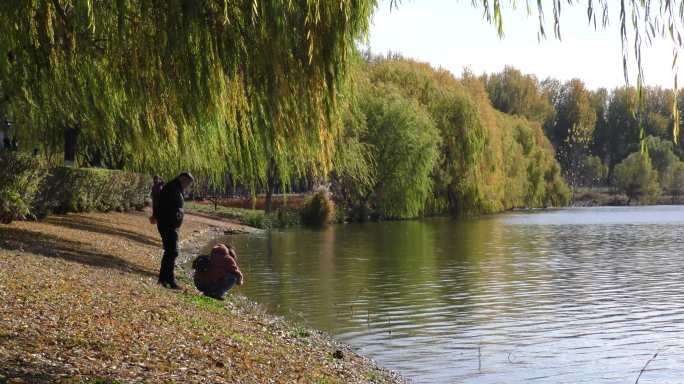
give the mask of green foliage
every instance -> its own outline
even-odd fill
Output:
[[[301,217],[301,213],[299,209],[286,207],[281,207],[276,210],[276,212],[269,215],[270,221],[270,227],[281,228],[285,228],[297,226],[302,223]]]
[[[570,200],[570,192],[568,187],[561,176],[560,166],[556,162],[552,162],[550,166],[546,170],[544,177],[546,183],[547,191],[544,198],[544,206],[559,207],[567,205]]]
[[[368,129],[365,139],[372,148],[371,152],[376,163],[376,180],[374,188],[374,205],[377,213],[384,217],[393,218],[407,218],[419,216],[422,212],[432,187],[431,173],[437,160],[439,141],[438,133],[429,116],[416,101],[405,98],[396,91],[379,86],[368,93],[368,99],[362,104],[365,111]]]
[[[661,184],[666,192],[672,196],[672,200],[674,201],[684,193],[684,162],[680,161],[677,161],[669,165],[669,166],[664,173],[661,179]]]
[[[306,200],[301,208],[301,223],[307,226],[320,228],[331,222],[335,216],[335,206],[327,191],[323,190],[319,190],[309,197]]]
[[[333,161],[333,169],[330,176],[330,190],[338,207],[336,211],[340,217],[338,221],[345,221],[345,215],[349,215],[353,221],[364,221],[370,214],[368,197],[372,192],[375,185],[376,173],[376,164],[373,155],[373,147],[363,140],[368,132],[366,117],[363,111],[361,100],[367,96],[365,92],[368,86],[365,71],[366,65],[358,58],[352,69],[348,86],[342,100],[342,117],[343,125],[341,134],[336,138],[336,149]]]
[[[0,152],[0,219],[4,222],[32,217],[43,217],[52,213],[80,212],[97,210],[101,211],[142,209],[149,194],[149,177],[145,175],[121,171],[102,169],[60,167],[46,171],[35,158],[20,153],[8,152]]]
[[[590,155],[583,158],[582,175],[582,184],[585,186],[593,186],[602,184],[605,180],[608,174],[608,167],[603,163],[599,157]]]
[[[658,183],[658,175],[652,166],[651,160],[648,155],[640,152],[636,152],[629,155],[628,157],[615,167],[614,176],[614,182],[616,187],[627,195],[628,199],[628,203],[635,199],[642,203],[650,203],[655,201],[660,193],[660,186]]]
[[[7,223],[17,219],[24,219],[32,215],[32,205],[38,192],[38,188],[44,176],[44,172],[41,168],[39,163],[36,159],[21,153],[4,151],[0,151],[0,222]]]
[[[596,122],[596,112],[593,107],[591,101],[591,95],[585,87],[583,82],[578,79],[573,79],[566,83],[562,86],[555,102],[556,116],[553,124],[548,132],[551,142],[560,150],[567,152],[576,152],[578,146],[582,147],[588,144],[592,138]],[[568,158],[564,165],[570,165],[572,159]],[[565,158],[561,155],[561,159]],[[584,148],[580,150],[583,152]]]
[[[218,205],[215,209],[213,204],[205,204],[194,202],[187,202],[185,206],[186,211],[207,215],[216,216],[230,220],[234,220],[242,224],[256,228],[264,229],[293,227],[300,224],[300,213],[297,209],[285,207],[280,207],[275,211],[267,215],[263,210],[258,210],[230,207]]]
[[[419,176],[420,192],[412,197],[414,208],[424,207],[427,213],[475,213],[486,209],[482,207],[487,203],[482,189],[487,187],[479,168],[475,166],[483,157],[485,150],[486,130],[478,107],[466,88],[447,71],[433,69],[429,65],[408,60],[372,58],[367,65],[367,72],[370,83],[368,87],[379,91],[380,95],[386,93],[397,94],[418,104],[414,109],[418,113],[425,112],[430,122],[437,130],[439,143],[436,161],[430,172],[430,178],[423,178],[423,173],[408,176],[411,178]],[[428,195],[427,190],[430,185],[433,193]],[[374,196],[373,201],[380,201],[380,197]],[[427,201],[416,200],[428,197]],[[379,166],[377,172],[381,174]]]
[[[257,228],[266,228],[267,221],[263,210],[255,210],[222,206],[218,205],[215,210],[213,204],[204,204],[193,202],[187,202],[185,206],[186,211],[191,212],[196,212],[201,214],[218,216],[230,220],[235,220],[241,223]]]
[[[672,142],[660,139],[659,137],[648,136],[645,140],[646,147],[654,169],[658,172],[659,178],[661,181],[667,169],[671,167],[678,159],[673,150],[674,146]]]
[[[606,133],[605,153],[608,160],[609,169],[613,169],[615,165],[622,161],[628,155],[637,148],[640,138],[640,132],[639,123],[635,114],[637,98],[636,91],[632,88],[619,88],[613,91],[608,102],[607,115]]]
[[[580,80],[575,79],[564,84],[557,80],[548,79],[538,84],[531,75],[525,76],[510,67],[501,73],[483,76],[489,96],[498,109],[529,116],[532,103],[511,98],[510,94],[529,99],[531,95],[540,95],[554,105],[553,119],[545,121],[544,128],[557,150],[557,156],[563,167],[563,176],[571,186],[591,186],[604,180],[613,181],[612,176],[615,166],[636,150],[648,151],[653,166],[657,171],[661,183],[672,163],[680,159],[684,146],[673,146],[671,130],[673,124],[672,111],[675,106],[672,90],[655,87],[643,87],[640,94],[636,88],[623,87],[608,91],[604,89],[589,92]],[[523,174],[517,162],[506,170],[513,175]],[[512,184],[506,189],[515,195],[523,188],[519,185]]]
[[[332,190],[338,205],[346,209],[347,217],[360,220],[373,216],[402,218],[428,214],[452,213],[457,215],[495,212],[516,207],[537,207],[566,204],[568,192],[555,159],[553,149],[543,133],[540,123],[498,112],[492,106],[484,84],[467,72],[460,81],[447,71],[433,69],[428,65],[400,58],[372,58],[359,64],[355,92],[359,108],[347,110],[345,135],[353,135],[360,145],[367,145],[370,156],[363,157],[375,186],[372,190],[354,195],[354,185],[351,179],[333,178]]]
[[[199,308],[215,313],[225,313],[226,309],[224,303],[206,296],[197,295],[193,294],[184,293],[178,296],[182,302],[192,304]]]
[[[146,175],[122,171],[92,168],[82,168],[58,167],[50,171],[48,176],[44,179],[40,188],[40,194],[36,203],[36,209],[41,216],[53,213],[83,212],[94,211],[125,211],[133,208],[141,209],[144,205],[150,190],[150,178]]]
[[[485,75],[482,78],[493,107],[504,113],[518,115],[537,122],[544,123],[552,118],[554,114],[554,108],[549,99],[543,93],[537,78],[532,75],[524,75],[518,70],[512,67],[506,67],[503,71],[497,74]]]
[[[20,140],[30,147],[39,146],[53,166],[63,149],[64,133],[72,128],[79,132],[79,156],[82,164],[94,164],[172,176],[182,169],[191,169],[196,175],[217,185],[229,171],[233,181],[254,189],[266,182],[269,163],[276,162],[281,183],[286,185],[292,178],[312,173],[324,177],[331,166],[334,149],[333,142],[338,133],[337,95],[344,82],[357,39],[365,35],[376,0],[347,2],[313,1],[296,3],[277,1],[221,1],[151,0],[77,1],[0,1],[0,20],[13,22],[0,22],[0,80],[7,116],[23,127]]]

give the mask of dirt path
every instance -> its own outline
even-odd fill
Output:
[[[183,292],[168,291],[156,285],[161,246],[155,227],[147,223],[147,213],[78,214],[51,217],[42,222],[17,222],[10,225],[0,225],[0,383],[80,383],[136,383],[140,382],[187,383],[352,383],[367,382],[390,383],[402,381],[397,376],[380,368],[319,332],[302,328],[267,314],[241,296],[230,296],[224,303],[202,297],[190,286]],[[188,214],[182,233],[186,250],[203,242],[212,232],[253,230],[238,224]],[[337,349],[343,353],[342,360],[332,356]]]

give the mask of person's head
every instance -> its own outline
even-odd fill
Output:
[[[154,184],[158,184],[163,182],[163,179],[158,175],[154,175],[153,178],[153,182]]]
[[[181,184],[182,189],[185,191],[194,181],[194,177],[188,172],[182,172],[178,177],[179,180]]]
[[[222,255],[229,255],[236,259],[237,255],[234,248],[232,244],[218,243],[213,247],[212,252]]]

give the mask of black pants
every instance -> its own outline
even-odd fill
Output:
[[[179,254],[178,240],[179,240],[178,228],[174,228],[169,226],[158,225],[158,230],[161,236],[164,251],[159,274],[159,281],[162,283],[175,283],[174,271],[175,261]]]

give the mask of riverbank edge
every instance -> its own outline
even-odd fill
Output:
[[[684,196],[674,196],[661,194],[652,202],[645,203],[634,200],[630,202],[627,196],[621,193],[617,193],[609,188],[581,188],[575,192],[575,194],[568,207],[616,207],[639,206],[674,205],[684,205]]]
[[[271,324],[276,324],[287,329],[291,332],[306,335],[311,344],[328,351],[336,358],[347,356],[353,356],[359,359],[368,371],[374,371],[390,380],[389,382],[406,384],[411,382],[398,373],[382,366],[370,357],[357,353],[351,345],[341,342],[325,331],[311,328],[292,319],[270,313],[261,304],[242,295],[229,295],[231,299],[235,300],[237,305],[242,306],[258,316],[265,322]],[[259,235],[264,234],[270,230],[251,227],[243,223],[230,223],[240,229],[229,233],[217,227],[208,227],[199,232],[195,232],[180,243],[182,260],[177,261],[177,267],[182,268],[182,274],[179,280],[186,284],[191,284],[192,276],[191,261],[200,254],[201,249],[207,247],[211,242],[227,236],[240,235]],[[211,217],[216,221],[227,221],[219,217]],[[386,382],[384,379],[379,382]],[[372,380],[368,382],[376,382]]]
[[[284,340],[288,351],[288,358],[306,367],[312,357],[319,360],[316,366],[328,366],[327,375],[310,382],[331,383],[406,383],[410,381],[393,371],[383,368],[373,360],[359,354],[350,346],[340,342],[325,332],[305,327],[293,320],[270,314],[259,304],[239,294],[229,294],[224,302],[202,297],[190,283],[180,292],[168,291],[142,279],[144,294],[151,294],[162,301],[175,297],[175,301],[195,309],[200,317],[212,314],[224,314],[247,327],[255,327],[269,333],[262,336]],[[74,365],[71,372],[53,370],[59,362],[79,357],[70,355],[70,350],[61,350],[58,362],[46,360],[46,350],[41,342],[33,342],[25,352],[15,347],[29,336],[14,331],[11,323],[4,323],[9,326],[0,332],[0,360],[10,364],[0,364],[0,383],[22,382],[109,383],[148,382],[143,379],[129,380],[117,375],[111,376],[105,372],[87,374],[89,367]],[[53,251],[46,253],[36,253],[33,249],[46,246],[35,231],[41,227],[40,222],[19,222],[9,225],[0,225],[0,235],[7,233],[9,237],[0,236],[0,266],[10,267],[0,271],[0,277],[7,272],[7,280],[0,279],[0,299],[9,299],[9,309],[13,304],[12,296],[22,296],[23,292],[12,292],[13,288],[24,289],[32,284],[32,279],[41,279],[31,267],[26,280],[20,278],[14,282],[9,281],[13,269],[22,268],[23,258],[33,259],[29,264],[42,263],[61,258]],[[203,219],[197,220],[189,213],[189,221],[196,221],[187,231],[180,245],[184,255],[180,261],[187,263],[202,248],[218,237],[230,234],[260,234],[261,230],[226,220],[214,220],[212,224]],[[44,235],[51,235],[52,230],[74,231],[73,227],[59,225],[54,223],[77,217],[86,217],[90,220],[107,220],[110,215],[124,221],[136,221],[140,224],[147,219],[146,213],[132,213],[57,215],[51,218],[49,225],[54,227]],[[29,309],[34,313],[22,319],[22,315],[9,311],[0,304],[0,324],[12,316],[21,322],[32,322],[31,317],[36,316],[44,319],[40,309]],[[282,382],[258,370],[247,374],[255,379],[239,382]],[[241,337],[239,330],[234,330],[231,337],[236,338],[238,344],[247,343],[246,348],[251,344],[252,332]],[[161,377],[162,372],[157,373],[149,366],[139,362],[135,369]],[[28,236],[17,246],[15,234],[22,231]],[[160,246],[155,248],[152,257],[158,263],[161,255]],[[29,361],[39,359],[50,364],[41,368]],[[69,265],[58,261],[59,268],[74,274]],[[86,342],[98,345],[103,342],[96,338]],[[68,305],[58,303],[63,311],[70,312]],[[189,280],[187,270],[177,274]],[[80,318],[76,321],[98,321],[95,317],[87,319]],[[33,290],[25,292],[35,299]],[[217,367],[223,368],[223,363],[217,362]],[[59,333],[58,338],[69,338]],[[26,324],[18,329],[27,330]],[[235,348],[235,342],[227,347]],[[71,280],[59,284],[70,284]],[[89,257],[87,250],[83,257]],[[21,302],[13,302],[21,307]],[[43,333],[37,330],[34,335]],[[127,296],[118,296],[125,300]],[[127,228],[117,228],[123,231]]]

